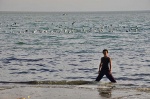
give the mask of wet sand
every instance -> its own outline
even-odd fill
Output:
[[[115,88],[103,86],[91,85],[21,85],[17,84],[13,85],[5,85],[5,84],[0,86],[0,99],[109,99],[107,98],[112,99],[149,99],[150,97],[150,90],[145,88],[136,88],[132,89],[128,88]]]

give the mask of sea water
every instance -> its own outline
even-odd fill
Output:
[[[66,13],[60,12],[0,12],[0,82],[12,82],[35,81],[63,81],[61,80],[72,81],[80,80],[87,81],[94,81],[98,74],[98,70],[101,56],[103,58],[102,49],[109,49],[109,55],[112,60],[112,73],[114,77],[118,83],[127,84],[134,86],[143,86],[150,87],[150,20],[150,11],[141,11],[139,12],[64,12]],[[100,81],[105,82],[109,82],[109,80],[105,77]]]

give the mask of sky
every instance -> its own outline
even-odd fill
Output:
[[[150,10],[150,0],[0,0],[0,11],[39,11],[54,12],[67,11],[71,12],[69,11],[127,11],[144,10]]]

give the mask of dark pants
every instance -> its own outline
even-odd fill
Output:
[[[107,78],[112,82],[116,82],[116,81],[109,70],[105,71],[100,71],[100,72],[98,76],[95,81],[100,81],[103,77],[105,74]]]

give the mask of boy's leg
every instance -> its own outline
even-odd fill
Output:
[[[112,82],[116,82],[116,81],[112,75],[111,72],[108,71],[106,74],[106,77]]]
[[[104,72],[100,71],[99,75],[98,76],[95,81],[99,81],[103,78],[104,74]]]

